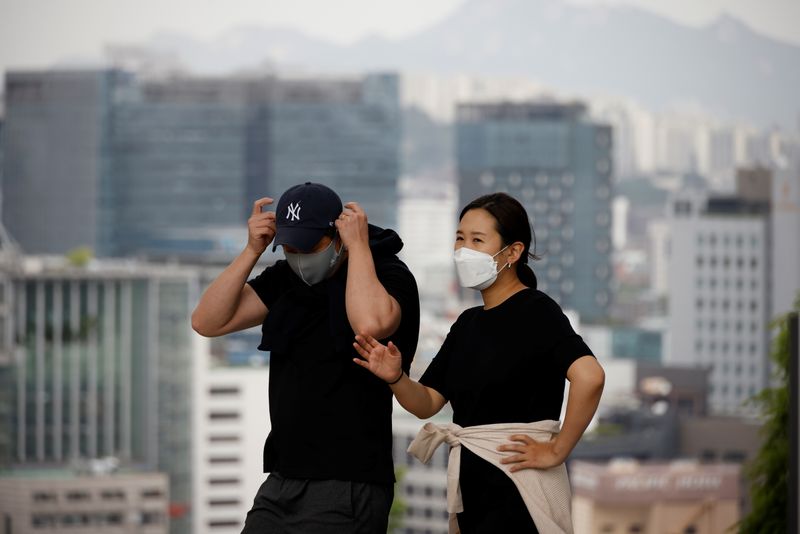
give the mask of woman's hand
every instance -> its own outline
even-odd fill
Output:
[[[557,442],[555,438],[547,442],[539,442],[524,434],[517,434],[510,437],[510,441],[519,443],[498,446],[497,450],[501,452],[517,452],[518,454],[505,457],[501,459],[501,464],[513,464],[510,469],[510,473],[529,468],[544,469],[554,467],[563,463],[566,458],[557,452]]]
[[[371,336],[358,334],[353,345],[358,353],[363,359],[353,358],[354,362],[367,369],[380,378],[388,383],[395,382],[402,373],[402,359],[401,354],[397,347],[390,341],[387,346],[380,343]]]

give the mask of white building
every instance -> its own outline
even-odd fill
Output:
[[[458,217],[457,207],[458,197],[454,183],[436,182],[426,187],[417,180],[403,182],[401,201],[398,212],[399,232],[405,244],[399,255],[415,276],[422,299],[428,301],[433,300],[445,304],[455,297],[455,274],[452,256]]]
[[[211,365],[208,339],[195,335],[194,345],[197,362],[194,373],[193,412],[193,493],[193,532],[197,534],[214,534],[239,533],[258,489],[267,477],[263,472],[263,446],[270,429],[268,394],[269,367],[215,367]]]
[[[666,354],[665,363],[671,365],[712,366],[710,404],[716,412],[736,412],[744,410],[743,402],[768,385],[768,328],[771,293],[769,283],[771,254],[768,203],[734,197],[710,199],[687,195],[673,199],[670,205],[669,221],[671,238],[669,259],[670,335],[671,350]]]
[[[428,464],[424,464],[406,452],[407,448],[425,422],[408,413],[395,401],[393,421],[393,452],[395,468],[402,473],[402,478],[396,489],[395,499],[403,500],[406,510],[399,533],[406,534],[447,534],[449,516],[446,507],[447,467],[449,447],[444,444],[436,451]],[[452,420],[449,405],[433,419],[438,422],[448,423]]]

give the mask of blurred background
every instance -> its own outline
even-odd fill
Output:
[[[397,229],[406,244],[401,254],[419,282],[422,304],[421,336],[412,376],[424,371],[458,314],[478,300],[456,288],[451,256],[458,211],[485,192],[506,191],[524,203],[535,231],[539,287],[558,301],[605,368],[608,381],[598,414],[569,460],[576,533],[721,533],[754,511],[748,471],[764,442],[764,405],[750,400],[770,387],[787,389],[778,362],[788,361],[771,322],[797,306],[800,269],[800,4],[793,0],[562,0],[252,1],[0,0],[0,336],[0,532],[238,533],[261,480],[261,449],[269,428],[267,390],[270,354],[257,351],[260,328],[210,340],[191,330],[190,314],[204,288],[244,248],[252,202],[308,180],[322,182],[364,207],[372,223]],[[394,456],[400,477],[391,524],[394,533],[447,533],[444,449],[426,466],[404,453],[422,423],[396,407]],[[253,274],[282,257],[268,251]]]

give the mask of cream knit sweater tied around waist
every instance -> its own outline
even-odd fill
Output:
[[[463,511],[459,482],[461,450],[462,445],[509,476],[519,491],[540,534],[561,534],[573,532],[571,517],[571,492],[566,468],[564,464],[548,469],[523,469],[513,473],[509,471],[511,464],[500,464],[501,458],[518,453],[497,451],[498,446],[511,443],[509,437],[516,434],[525,434],[537,441],[548,441],[560,431],[559,421],[547,420],[533,423],[519,423],[480,425],[463,428],[455,424],[438,425],[426,422],[408,448],[408,452],[424,463],[428,462],[437,448],[444,442],[451,446],[447,472],[447,508],[451,515],[450,534],[458,532],[454,514]]]

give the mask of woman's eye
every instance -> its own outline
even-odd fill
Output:
[[[463,239],[463,237],[459,236],[457,236],[456,239],[456,241],[462,241]]]
[[[473,238],[473,242],[480,243],[482,242],[482,240],[477,238]]]

